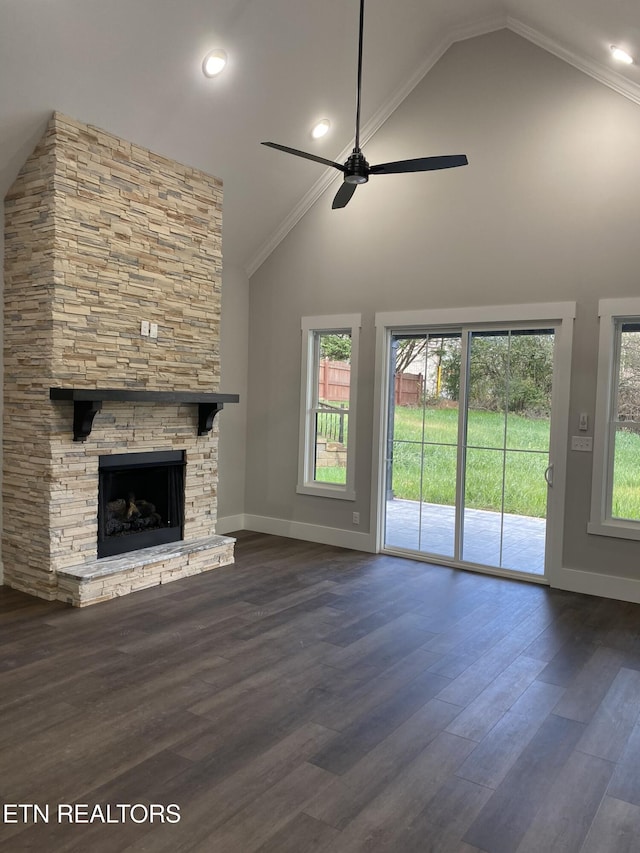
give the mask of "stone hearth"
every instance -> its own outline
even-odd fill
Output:
[[[56,113],[39,145],[24,165],[5,200],[4,394],[3,481],[3,564],[6,584],[38,596],[83,605],[233,562],[233,539],[215,536],[217,483],[217,424],[207,435],[198,435],[198,408],[179,402],[105,401],[84,441],[73,441],[73,403],[49,400],[50,388],[117,388],[151,391],[218,392],[221,271],[221,181]],[[100,455],[169,450],[185,452],[184,540],[97,561],[98,459]],[[141,337],[141,320],[158,324],[158,338]]]

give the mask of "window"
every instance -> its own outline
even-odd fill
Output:
[[[592,508],[588,532],[631,539],[640,539],[640,299],[622,300],[601,300],[600,305],[600,340],[595,435]]]
[[[302,318],[302,352],[301,423],[298,492],[351,500],[355,500],[354,471],[355,405],[360,315]]]

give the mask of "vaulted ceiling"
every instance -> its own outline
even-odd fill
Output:
[[[4,196],[18,169],[36,143],[54,109],[224,179],[224,261],[253,271],[290,227],[337,175],[333,170],[259,146],[262,140],[271,140],[337,160],[345,159],[353,144],[359,0],[82,0],[0,0],[0,195]],[[640,2],[630,0],[366,0],[362,117],[364,142],[453,42],[506,26],[640,103],[640,64],[619,67],[612,62],[608,46],[618,44],[640,59]],[[207,80],[201,71],[203,56],[214,47],[225,48],[230,62],[221,76]],[[309,137],[312,123],[325,116],[333,122],[330,134],[316,142]],[[426,156],[452,152],[419,150],[409,156]],[[458,139],[455,148],[464,151],[464,138]]]

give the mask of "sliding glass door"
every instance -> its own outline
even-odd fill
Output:
[[[419,553],[454,562],[541,576],[545,571],[546,520],[549,486],[553,483],[550,461],[551,404],[555,329],[551,328],[427,329],[391,335],[386,452],[384,549]]]

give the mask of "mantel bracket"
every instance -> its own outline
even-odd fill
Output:
[[[83,400],[74,400],[73,431],[74,441],[79,442],[84,442],[91,432],[95,416],[102,408],[102,400],[93,400],[89,401]]]
[[[208,434],[212,429],[214,420],[216,416],[223,408],[224,404],[220,402],[215,403],[198,403],[198,435],[200,436]]]

